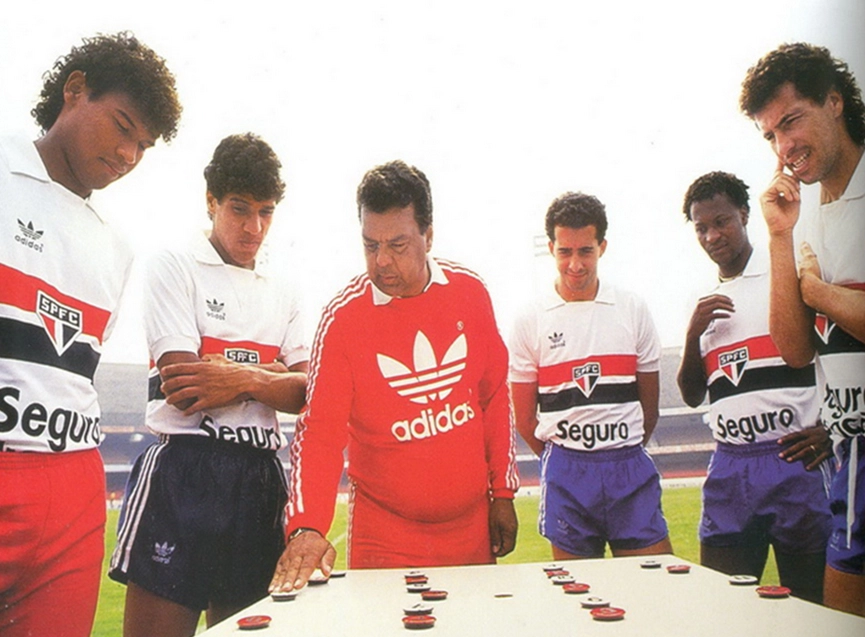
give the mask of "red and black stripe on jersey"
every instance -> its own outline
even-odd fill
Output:
[[[813,363],[801,368],[793,368],[783,363],[780,353],[769,335],[763,335],[727,345],[709,352],[703,359],[707,376],[711,380],[708,387],[710,403],[713,403],[727,397],[768,390],[795,387],[814,387],[816,380],[816,371]],[[716,373],[725,366],[723,360],[724,354],[747,350],[747,360],[741,363],[742,367],[741,372],[735,376],[737,382],[727,373]],[[776,364],[754,366],[753,363],[763,360],[774,360]]]
[[[618,404],[639,401],[639,395],[635,378],[637,364],[636,355],[599,355],[538,368],[538,384],[543,390],[539,392],[538,403],[540,412],[553,412],[591,405]],[[572,385],[581,381],[577,374],[588,365],[597,364],[599,372],[591,385],[583,383],[581,388]],[[610,377],[625,378],[626,382],[608,382]],[[550,390],[546,388],[570,385],[559,390]]]
[[[212,337],[202,336],[198,356],[203,357],[209,354],[216,354],[232,358],[231,352],[241,352],[255,354],[244,359],[235,362],[268,364],[277,361],[280,353],[280,346],[257,343],[250,341],[229,341]],[[151,374],[148,380],[148,400],[164,400],[165,396],[161,389],[162,380],[160,375],[155,370],[155,366],[151,360]]]
[[[865,344],[845,331],[833,321],[823,314],[819,314],[815,317],[816,349],[821,356],[849,353],[860,353],[865,352]],[[865,284],[848,284],[841,286],[849,289],[865,291]]]
[[[100,354],[90,343],[80,340],[80,336],[88,336],[101,343],[110,315],[107,310],[94,306],[62,292],[39,278],[21,272],[4,264],[0,264],[0,280],[4,281],[0,289],[0,308],[6,306],[38,316],[40,294],[78,313],[81,324],[68,327],[67,336],[63,336],[66,329],[62,324],[56,333],[71,341],[58,348],[49,333],[47,322],[51,319],[43,314],[38,324],[19,320],[12,316],[0,316],[0,358],[23,361],[53,367],[93,379],[99,359]]]

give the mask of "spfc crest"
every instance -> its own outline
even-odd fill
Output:
[[[574,381],[578,389],[583,393],[586,398],[590,396],[601,375],[601,367],[599,362],[588,362],[581,366],[573,368],[572,372]]]
[[[73,344],[75,340],[82,332],[82,320],[83,316],[81,311],[61,303],[40,290],[37,294],[37,304],[36,311],[58,354],[60,357]]]
[[[747,345],[735,350],[720,354],[718,358],[719,367],[723,374],[737,387],[749,360],[749,355]]]
[[[257,364],[261,363],[258,351],[243,348],[226,348],[224,352],[226,358],[237,363]]]
[[[824,344],[828,344],[831,333],[835,327],[835,323],[828,318],[825,314],[817,313],[815,317],[814,329],[818,336]]]

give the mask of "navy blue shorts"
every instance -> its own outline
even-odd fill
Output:
[[[824,476],[822,470],[806,471],[802,462],[788,462],[778,457],[779,447],[775,440],[743,445],[718,443],[709,465],[707,477],[703,487],[703,508],[699,531],[700,540],[705,546],[720,547],[760,546],[772,544],[776,551],[786,554],[806,554],[823,553],[829,536],[830,521],[829,504]]]
[[[287,500],[284,470],[274,452],[198,436],[172,436],[149,447],[136,461],[127,485],[118,531],[118,542],[112,558],[109,577],[122,583],[132,582],[149,592],[191,609],[204,611],[212,604],[221,606],[248,605],[265,596],[277,561],[284,548],[284,508]]]
[[[838,451],[841,458],[841,464],[834,478],[830,494],[830,503],[832,514],[832,531],[827,552],[827,564],[838,571],[861,576],[865,574],[865,436],[861,435],[856,438],[857,452],[856,462],[852,464],[851,451],[854,439],[845,439],[840,445]],[[852,494],[852,511],[848,514]]]
[[[654,463],[641,445],[618,449],[587,452],[574,450],[548,442],[541,460],[542,493],[540,507],[539,530],[553,545],[571,554],[587,557],[603,557],[606,542],[614,550],[633,550],[646,548],[667,538],[668,531],[661,507],[660,477]]]

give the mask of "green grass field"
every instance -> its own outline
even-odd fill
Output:
[[[699,563],[699,545],[697,537],[697,526],[700,514],[700,489],[696,487],[665,489],[663,493],[663,507],[668,523],[675,554],[694,563]],[[528,496],[515,499],[520,526],[516,549],[512,554],[503,559],[501,563],[543,562],[551,559],[549,543],[537,533],[538,498]],[[123,607],[125,588],[104,576],[93,634],[96,637],[115,637],[121,634]],[[345,568],[344,550],[345,546],[346,505],[338,505],[334,526],[329,537],[334,542],[338,552],[337,568]],[[105,566],[102,572],[107,572],[108,559],[114,546],[118,512],[109,510]],[[763,577],[764,584],[778,584],[777,568],[770,550],[770,558]]]

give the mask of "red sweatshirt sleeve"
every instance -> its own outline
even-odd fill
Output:
[[[488,318],[488,326],[486,332],[488,336],[486,368],[479,387],[485,435],[486,457],[489,466],[491,495],[495,498],[512,498],[520,485],[516,466],[514,424],[507,381],[508,361],[508,353],[495,321],[492,305],[488,294],[484,288],[484,294],[477,297],[482,305],[481,310]]]
[[[286,535],[299,527],[312,528],[325,535],[331,526],[338,487],[344,464],[344,452],[348,436],[348,423],[353,392],[353,381],[340,334],[340,326],[334,312],[339,296],[325,310],[317,330],[313,346],[307,392],[307,409],[299,418],[290,450],[290,484],[287,516]]]

